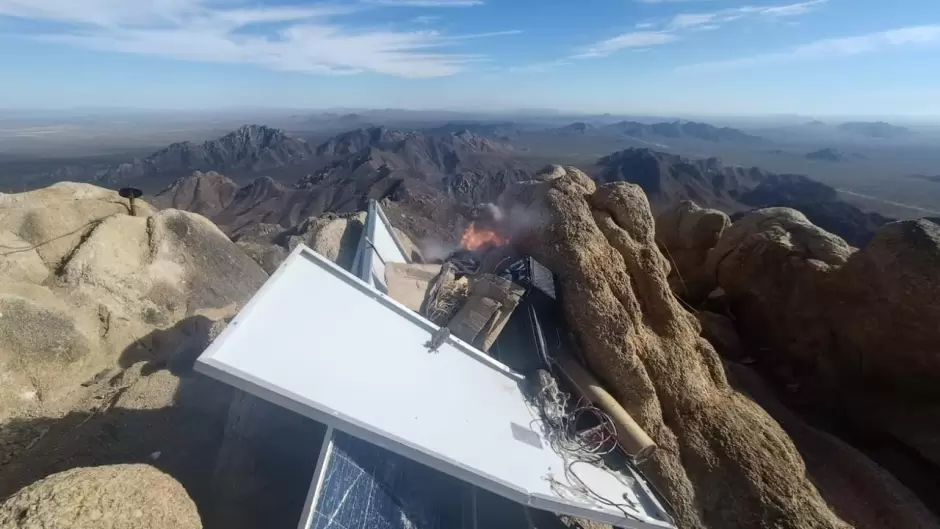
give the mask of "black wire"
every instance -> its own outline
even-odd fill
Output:
[[[74,234],[94,224],[98,223],[106,218],[106,216],[89,221],[85,224],[78,227],[69,232],[57,236],[27,247],[17,247],[4,245],[0,244],[0,248],[8,249],[11,251],[0,253],[0,256],[5,256],[28,251],[38,248],[55,241]]]

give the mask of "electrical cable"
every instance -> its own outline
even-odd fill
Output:
[[[597,467],[604,467],[604,457],[617,449],[616,428],[614,421],[608,414],[581,397],[569,412],[569,396],[560,390],[554,377],[547,371],[539,370],[540,389],[536,397],[548,439],[554,450],[565,457],[568,461],[565,468],[565,476],[569,484],[573,484],[583,494],[603,505],[617,509],[628,519],[642,520],[639,516],[630,512],[631,505],[610,500],[594,491],[578,476],[572,467],[577,463],[585,463]],[[599,424],[582,432],[578,432],[578,424],[586,414],[592,414]],[[563,487],[569,487],[564,484],[552,481]]]

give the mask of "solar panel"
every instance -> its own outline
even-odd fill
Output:
[[[453,529],[468,528],[465,501],[469,496],[469,487],[453,478],[344,433],[336,431],[333,438],[333,447],[324,470],[324,479],[308,529]]]

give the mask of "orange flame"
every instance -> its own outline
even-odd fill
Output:
[[[464,233],[461,239],[461,246],[466,249],[472,251],[477,251],[488,245],[501,246],[509,242],[494,231],[487,229],[478,229],[473,222],[471,224]]]

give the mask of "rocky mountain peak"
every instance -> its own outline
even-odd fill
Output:
[[[369,147],[381,147],[396,143],[405,139],[411,134],[402,131],[381,126],[360,128],[339,135],[318,146],[315,153],[320,156],[342,156],[357,153]]]
[[[292,137],[282,130],[261,125],[246,125],[221,137],[198,144],[190,141],[174,143],[144,158],[135,160],[97,172],[92,178],[96,181],[114,185],[137,178],[145,177],[176,178],[190,174],[195,171],[247,172],[273,169],[303,162],[313,156],[313,150],[304,140]]]

